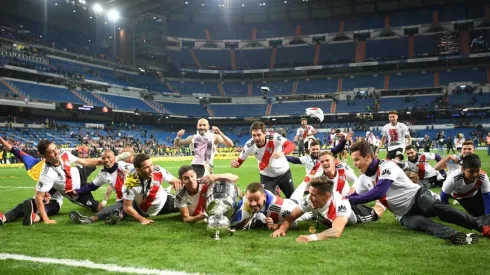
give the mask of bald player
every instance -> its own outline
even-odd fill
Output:
[[[189,145],[194,154],[194,157],[191,164],[199,179],[208,173],[211,173],[213,166],[214,155],[215,155],[218,144],[222,144],[228,147],[232,147],[233,143],[231,139],[224,135],[218,127],[213,126],[212,128],[213,132],[209,131],[210,128],[208,120],[201,118],[197,124],[197,134],[189,136],[185,139],[181,139],[185,132],[183,129],[177,132],[177,136],[174,141],[174,146],[179,147]]]

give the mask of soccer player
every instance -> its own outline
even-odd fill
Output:
[[[37,149],[39,153],[43,158],[44,163],[39,178],[36,188],[35,201],[39,214],[44,223],[49,224],[57,223],[53,220],[49,219],[44,204],[45,193],[50,191],[53,188],[60,193],[63,197],[67,198],[74,203],[81,205],[95,212],[100,211],[103,207],[93,197],[91,193],[83,195],[76,195],[75,190],[86,185],[88,176],[94,171],[96,166],[102,164],[101,158],[88,158],[84,159],[75,157],[70,153],[66,151],[60,151],[54,143],[48,140],[42,140],[37,145]],[[74,163],[79,165],[83,165],[83,168],[79,166],[71,167]]]
[[[231,139],[226,136],[218,127],[212,126],[213,133],[209,131],[209,121],[203,118],[198,121],[197,126],[198,133],[190,136],[185,139],[181,139],[185,132],[183,129],[177,132],[177,136],[174,141],[174,146],[178,147],[186,145],[190,145],[194,155],[194,157],[191,164],[196,172],[198,177],[200,178],[207,174],[212,172],[214,158],[218,144],[222,144],[228,147],[233,147],[233,143]]]
[[[378,148],[379,142],[379,141],[376,137],[371,131],[367,131],[365,140],[370,144],[374,152],[376,152]]]
[[[317,228],[310,228],[312,235],[301,235],[295,240],[298,242],[306,242],[322,240],[326,240],[330,238],[339,238],[344,230],[345,226],[353,224],[374,221],[378,220],[378,215],[374,209],[363,205],[352,205],[337,192],[335,191],[334,182],[323,176],[314,179],[310,182],[309,195],[305,198],[304,202],[295,208],[290,215],[287,215],[278,229],[271,234],[272,237],[278,237],[285,236],[288,229],[293,222],[307,212],[311,211],[316,218],[317,224]],[[327,227],[327,230],[317,234],[314,233],[319,227],[320,223]]]
[[[249,229],[266,226],[270,229],[276,229],[283,220],[286,217],[297,207],[296,203],[289,199],[284,199],[267,190],[266,191],[261,183],[250,183],[247,187],[245,195],[238,205],[238,210],[232,219],[232,226],[238,228]]]
[[[304,143],[304,147],[308,153],[310,148],[311,142],[316,140],[317,139],[313,136],[319,132],[312,127],[313,126],[307,125],[307,119],[302,117],[301,122],[301,127],[297,129],[297,132],[295,136],[293,141],[296,143],[300,140]]]
[[[455,145],[458,152],[461,153],[463,145],[463,144],[465,141],[463,134],[459,133],[461,134],[458,134],[454,140]],[[448,153],[449,155],[449,150]]]
[[[162,184],[165,181],[173,185],[180,184],[176,178],[164,169],[159,166],[153,165],[150,155],[144,154],[139,154],[134,157],[133,165],[134,169],[127,175],[123,191],[123,209],[126,214],[132,217],[143,225],[147,225],[155,221],[147,218],[148,217],[178,212],[180,210],[174,207],[174,196],[168,194]],[[114,223],[118,222],[116,219]]]
[[[104,220],[106,224],[115,224],[113,222],[122,218],[123,201],[122,203],[123,195],[122,190],[125,180],[127,174],[134,168],[132,163],[134,156],[134,152],[132,146],[125,146],[122,152],[127,154],[128,157],[123,161],[117,161],[114,153],[110,150],[104,150],[101,157],[104,164],[104,167],[93,181],[89,184],[76,190],[75,193],[79,195],[84,195],[94,191],[105,184],[109,185],[116,192],[116,202],[112,205],[104,208],[94,216],[88,217],[83,215],[77,211],[71,211],[69,215],[72,221],[79,224],[90,224],[99,220]]]
[[[382,130],[382,137],[379,146],[375,152],[377,156],[379,153],[379,148],[386,144],[388,153],[387,156],[388,159],[394,159],[396,158],[400,160],[403,158],[403,151],[407,144],[411,144],[411,139],[408,127],[403,123],[398,122],[398,113],[395,111],[390,111],[389,114],[389,121],[391,122],[385,125]],[[407,139],[407,143],[405,143],[405,139]]]
[[[197,175],[192,166],[184,165],[178,170],[179,179],[184,186],[182,189],[178,190],[175,200],[175,207],[179,208],[184,222],[196,222],[205,218],[206,218],[205,208],[206,196],[206,192],[215,181],[230,181],[235,183],[238,181],[239,177],[233,174],[212,174],[205,176],[202,178],[197,178]]]
[[[320,154],[319,160],[321,164],[322,169],[318,171],[313,177],[314,178],[322,176],[326,177],[334,183],[334,190],[345,196],[354,192],[356,188],[359,184],[359,178],[355,174],[353,170],[347,166],[343,164],[336,164],[336,160],[331,152],[325,151]]]
[[[363,140],[355,143],[351,148],[351,156],[355,165],[361,171],[360,182],[360,189],[370,190],[364,193],[355,193],[347,197],[352,205],[365,203],[376,200],[380,200],[391,212],[393,212],[402,225],[410,229],[425,232],[431,235],[444,239],[448,239],[453,243],[458,245],[474,243],[478,241],[477,235],[460,232],[443,224],[432,221],[429,217],[439,217],[442,221],[455,224],[468,229],[474,229],[481,233],[485,236],[490,237],[490,225],[481,223],[481,220],[460,211],[442,202],[435,199],[430,193],[428,189],[417,184],[413,184],[399,166],[393,161],[381,161],[375,158],[372,150],[369,144]],[[374,183],[374,187],[368,187]]]
[[[459,202],[467,212],[476,217],[490,214],[490,183],[487,175],[481,168],[481,161],[478,155],[474,154],[470,154],[463,157],[462,165],[461,169],[453,171],[447,178],[442,187],[440,197],[442,202],[447,203],[450,196],[451,196]]]
[[[264,186],[265,189],[273,192],[278,185],[287,198],[291,196],[294,190],[294,186],[289,164],[285,156],[295,150],[295,144],[276,133],[272,132],[267,132],[264,123],[256,121],[251,126],[251,130],[252,138],[247,141],[238,159],[231,161],[231,167],[236,168],[240,167],[249,155],[254,155],[257,160],[260,174],[260,181]]]
[[[408,145],[405,149],[408,161],[407,159],[405,170],[411,171],[417,173],[421,184],[428,188],[438,186],[438,187],[442,186],[444,179],[434,168],[430,165],[429,160],[433,160],[440,161],[441,157],[437,154],[429,153],[425,152],[421,153],[418,153],[413,145]]]
[[[35,223],[41,222],[42,220],[39,214],[35,203],[35,199],[31,198],[26,200],[19,204],[14,208],[5,213],[5,215],[0,212],[0,226],[8,222],[12,222],[20,218],[23,218],[23,226],[29,226]],[[44,198],[44,207],[48,216],[53,216],[59,213],[60,208],[63,203],[63,199],[62,195],[58,192],[53,189],[48,192],[46,192]],[[53,194],[51,196],[50,192]]]
[[[460,170],[462,162],[462,158],[467,155],[472,154],[474,154],[474,148],[475,150],[474,144],[472,140],[467,140],[463,142],[462,147],[461,154],[459,155],[449,155],[443,158],[435,165],[434,169],[439,170],[444,169],[444,167],[447,167],[448,172],[446,173],[449,174],[453,172],[453,171]]]

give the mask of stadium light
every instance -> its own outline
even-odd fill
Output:
[[[92,8],[95,13],[99,14],[103,12],[103,9],[101,5],[97,3],[93,5],[93,8]]]
[[[109,20],[114,21],[114,22],[118,20],[120,17],[119,12],[113,9],[108,12],[108,16]]]

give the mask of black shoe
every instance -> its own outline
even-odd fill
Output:
[[[121,219],[121,211],[117,209],[113,209],[115,210],[111,210],[108,217],[105,219],[105,223],[109,225],[114,225],[118,223]]]
[[[25,200],[22,205],[22,209],[24,214],[23,221],[23,225],[26,226],[31,226],[33,223],[36,215],[34,212],[33,203],[31,199],[27,199],[29,200]]]
[[[474,244],[478,243],[479,239],[478,235],[472,233],[468,234],[466,234],[462,232],[451,233],[450,238],[451,242],[456,245],[461,245]]]
[[[87,217],[81,214],[77,211],[70,211],[69,215],[71,220],[75,223],[80,224],[89,224],[93,223],[92,219],[89,218],[91,217]]]

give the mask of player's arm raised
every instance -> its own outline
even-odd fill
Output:
[[[242,150],[239,157],[235,160],[232,160],[231,163],[231,167],[233,168],[237,168],[241,166],[242,164],[248,157],[252,152],[254,144],[248,144],[248,142]]]
[[[449,155],[443,158],[439,161],[437,163],[434,167],[435,170],[438,171],[445,168],[448,161],[451,160],[455,163],[459,162],[458,161],[458,157],[454,155]]]
[[[185,134],[185,130],[181,129],[181,130],[177,132],[177,136],[174,140],[174,146],[177,147],[178,147],[190,144],[192,140],[192,136],[189,136],[188,138],[181,140],[182,136]]]
[[[278,136],[274,138],[280,139],[279,140],[282,147],[282,151],[273,153],[272,156],[272,158],[279,158],[283,156],[287,155],[294,151],[294,150],[296,147],[296,145],[292,142],[287,139],[277,135]]]
[[[213,125],[212,129],[217,136],[217,143],[219,143],[223,144],[228,147],[233,147],[234,145],[233,141],[222,132],[218,127],[214,126]]]
[[[341,237],[343,231],[348,222],[348,217],[340,216],[342,217],[336,217],[333,223],[332,224],[332,228],[326,230],[322,232],[317,234],[305,235],[301,235],[295,240],[298,242],[306,242],[315,241],[326,240],[330,238],[337,238]]]

